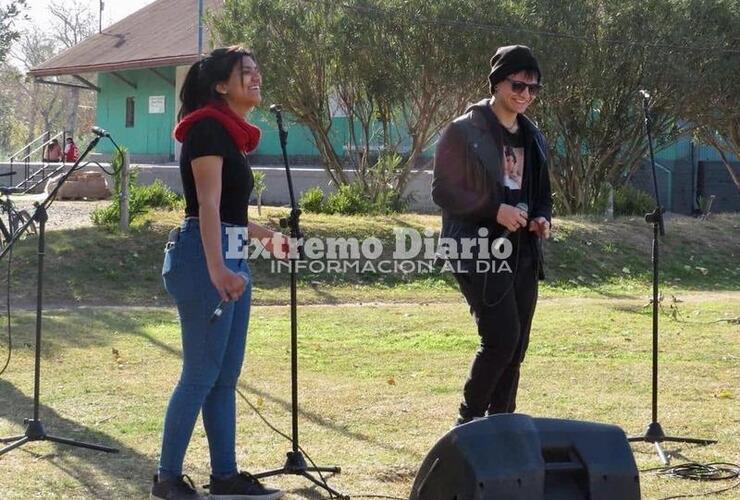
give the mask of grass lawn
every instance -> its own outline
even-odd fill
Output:
[[[182,219],[179,212],[154,212],[128,236],[93,228],[48,232],[44,299],[47,304],[61,306],[84,305],[122,305],[165,306],[169,304],[159,276],[166,233]],[[650,261],[651,227],[639,218],[622,218],[609,222],[592,219],[574,217],[555,220],[553,237],[545,246],[547,279],[542,288],[543,296],[644,297],[650,295]],[[670,217],[666,223],[668,234],[662,242],[661,278],[665,295],[699,291],[736,291],[740,282],[740,214],[721,214],[708,221],[685,217]],[[456,301],[459,293],[450,273],[345,274],[303,272],[299,279],[302,303],[324,304],[369,302],[426,303]],[[306,214],[302,219],[305,236],[357,238],[378,237],[384,244],[385,252],[381,259],[390,258],[395,243],[394,228],[430,229],[438,233],[441,219],[436,215],[402,214],[391,216],[337,216]],[[26,306],[35,304],[36,251],[35,240],[26,240],[14,254],[12,297],[15,303]],[[287,273],[271,273],[269,261],[253,261],[255,300],[258,304],[286,304],[289,298]],[[276,229],[279,218],[287,214],[286,208],[264,208],[261,216],[251,209],[251,218]]]
[[[451,292],[445,302],[422,304],[430,295],[423,291],[416,304],[320,305],[300,308],[301,444],[319,465],[341,464],[344,472],[330,480],[337,489],[355,496],[365,494],[407,497],[416,471],[427,451],[454,421],[461,386],[477,340],[465,305]],[[45,317],[41,417],[50,433],[119,447],[121,454],[109,455],[46,443],[31,443],[0,458],[1,498],[145,498],[157,459],[163,411],[179,370],[179,331],[176,314],[171,307],[87,307],[50,310]],[[518,410],[531,415],[590,420],[618,424],[629,433],[641,433],[650,419],[650,315],[641,298],[574,297],[553,293],[541,301],[535,319],[531,345],[523,371]],[[662,317],[660,421],[669,434],[716,438],[720,442],[714,446],[667,445],[684,460],[739,462],[740,407],[737,401],[740,384],[738,328],[740,293],[695,292],[677,304],[680,320]],[[290,431],[289,318],[286,306],[257,306],[253,309],[247,358],[240,385],[240,392],[281,430]],[[22,432],[22,419],[31,415],[33,356],[33,315],[21,311],[15,317],[15,355],[8,370],[0,379],[0,436]],[[281,466],[290,444],[267,428],[242,399],[238,404],[238,460],[250,472]],[[728,483],[705,484],[661,478],[645,473],[640,476],[644,499],[714,490]],[[186,470],[199,485],[206,482],[208,470],[207,450],[202,426],[198,425],[187,457]],[[290,498],[320,498],[320,492],[297,478],[281,477],[269,481],[287,490]],[[660,465],[650,445],[633,446],[640,469]],[[736,498],[738,490],[716,498]],[[87,298],[88,290],[81,285],[76,289]],[[67,257],[75,253],[71,240]]]

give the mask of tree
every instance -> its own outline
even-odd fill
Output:
[[[689,53],[682,64],[667,68],[673,80],[680,83],[683,90],[681,97],[670,104],[670,113],[692,123],[696,140],[711,146],[717,151],[735,185],[740,189],[740,178],[728,159],[728,152],[740,160],[740,89],[737,84],[737,75],[740,68],[740,49],[737,45],[736,33],[740,30],[740,11],[737,0],[687,0],[681,3],[681,15],[685,21],[701,24],[702,28],[697,34],[693,43],[697,49]]]
[[[18,108],[21,116],[25,116],[28,124],[26,131],[25,144],[29,143],[38,136],[39,132],[37,127],[38,119],[41,118],[41,130],[48,131],[60,129],[62,125],[62,115],[64,110],[61,87],[39,84],[30,79],[21,79],[15,88],[17,98],[21,98],[22,108]],[[51,58],[55,54],[56,50],[54,41],[41,31],[31,29],[23,32],[13,51],[13,57],[17,63],[25,72]]]
[[[1,92],[8,97],[2,113],[5,118],[0,121],[0,149],[14,151],[33,140],[46,130],[54,133],[64,131],[75,134],[78,118],[82,115],[84,122],[92,122],[94,110],[95,97],[92,92],[79,93],[79,89],[65,89],[59,86],[40,84],[6,68],[2,68],[4,86]],[[9,54],[15,66],[21,69],[23,73],[53,57],[62,49],[80,42],[90,34],[94,20],[85,6],[77,0],[65,3],[58,2],[51,5],[50,12],[54,21],[48,30],[28,29],[21,32]],[[48,77],[62,82],[65,77]]]
[[[341,3],[325,1],[311,2],[296,0],[227,0],[222,14],[211,17],[211,22],[224,43],[245,43],[255,49],[266,76],[266,96],[279,103],[310,131],[332,182],[338,185],[350,183],[344,167],[351,167],[365,193],[374,198],[381,186],[403,194],[411,171],[438,132],[480,89],[480,72],[485,66],[492,36],[460,30],[459,26],[442,23],[445,18],[474,19],[484,6],[484,1],[456,0],[433,2],[418,0],[353,0]],[[346,140],[336,129],[334,111],[341,111],[347,118]],[[390,154],[381,163],[375,163],[378,152]],[[388,161],[399,151],[403,153],[402,162]],[[387,165],[397,165],[388,172]]]
[[[485,9],[488,2],[457,0],[434,2],[419,0],[387,0],[374,2],[355,2],[354,7],[354,30],[360,43],[354,44],[347,42],[340,45],[347,48],[346,60],[355,62],[354,66],[349,66],[348,79],[364,85],[377,103],[387,148],[405,153],[403,160],[393,186],[401,193],[405,189],[412,168],[418,167],[418,161],[442,128],[470,102],[487,94],[482,75],[486,71],[492,45],[501,40],[500,35],[470,29]],[[389,128],[398,131],[398,141],[409,142],[403,149],[387,140]],[[489,14],[498,21],[503,23],[509,14],[506,8],[502,7]],[[376,40],[361,38],[371,32]]]
[[[0,63],[0,157],[4,160],[18,149],[23,144],[25,129],[25,121],[21,119],[22,115],[22,101],[17,94],[17,90],[21,85],[23,76],[17,68],[7,63]]]
[[[11,0],[8,2],[3,1],[0,5],[0,62],[4,61],[8,51],[13,42],[19,38],[20,34],[15,24],[18,19],[22,18],[22,9],[26,7],[26,0]]]
[[[51,32],[54,38],[62,48],[70,48],[78,44],[88,37],[95,33],[95,19],[87,4],[83,3],[79,0],[58,0],[50,5],[49,10],[54,22]],[[67,93],[65,116],[65,130],[73,134],[77,127],[77,114],[80,107],[81,89],[77,88],[68,88]]]
[[[605,195],[608,186],[619,187],[639,168],[648,150],[638,90],[645,88],[653,92],[653,133],[662,145],[681,132],[677,121],[665,111],[665,105],[679,90],[659,70],[660,64],[675,64],[681,55],[670,49],[676,35],[684,33],[676,23],[671,4],[658,0],[584,0],[566,3],[531,0],[522,6],[522,28],[535,30],[532,45],[543,67],[545,90],[533,112],[545,134],[552,141],[550,170],[557,210],[563,213],[581,213],[593,211]]]
[[[333,47],[331,38],[338,13],[337,7],[325,1],[308,4],[294,0],[226,0],[223,11],[208,18],[224,44],[244,43],[255,51],[265,76],[265,93],[270,101],[280,103],[296,120],[309,128],[331,180],[336,184],[345,184],[347,179],[342,167],[341,157],[332,144],[334,137],[330,102],[331,92],[331,54]]]
[[[569,2],[534,0],[491,2],[483,0],[347,0],[343,2],[287,0],[227,0],[223,13],[210,18],[215,30],[226,43],[244,42],[255,49],[264,69],[267,99],[280,103],[311,131],[328,173],[335,184],[349,183],[344,167],[351,166],[366,193],[384,182],[402,194],[414,165],[440,129],[470,101],[487,95],[488,60],[497,46],[518,43],[532,46],[542,66],[546,90],[530,111],[552,143],[550,168],[557,209],[562,213],[592,212],[603,197],[607,186],[620,187],[640,167],[647,153],[639,89],[649,89],[653,95],[653,130],[659,147],[693,128],[692,120],[726,143],[737,136],[737,46],[733,35],[738,32],[737,0],[576,0]],[[718,100],[710,116],[699,118],[705,89],[696,83],[697,73],[675,69],[690,66],[704,70],[726,61],[713,86],[728,95]],[[374,149],[404,152],[401,162],[383,161],[383,165],[393,165],[391,174],[372,159]],[[348,119],[348,139],[341,146],[332,111],[339,108]],[[734,59],[728,61],[727,52],[713,53],[715,47],[734,48]],[[347,157],[343,147],[358,153]]]

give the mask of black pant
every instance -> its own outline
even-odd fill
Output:
[[[522,251],[512,268],[512,273],[473,272],[454,274],[470,307],[471,313],[476,322],[480,339],[480,345],[472,362],[464,388],[464,399],[460,407],[460,418],[465,419],[483,416],[486,412],[490,414],[514,412],[521,364],[528,346],[530,330],[538,293],[537,258],[528,251]]]

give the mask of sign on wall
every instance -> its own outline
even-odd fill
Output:
[[[149,114],[165,114],[165,96],[149,96],[149,102],[148,100],[149,108]]]

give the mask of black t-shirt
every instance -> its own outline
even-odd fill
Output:
[[[521,124],[518,128],[517,132],[513,134],[508,131],[500,122],[490,106],[483,106],[483,113],[495,137],[494,128],[498,125],[502,132],[504,159],[503,169],[504,191],[504,198],[503,203],[515,206],[522,201],[522,189],[524,188],[526,173],[525,142],[525,138]]]
[[[180,169],[186,205],[185,212],[186,216],[199,216],[199,208],[191,161],[202,156],[219,156],[223,158],[222,177],[222,188],[220,204],[220,217],[222,222],[243,226],[247,225],[247,210],[250,196],[254,186],[254,177],[248,162],[246,154],[238,150],[226,129],[214,118],[204,118],[194,124],[188,132],[182,147],[180,162]]]

